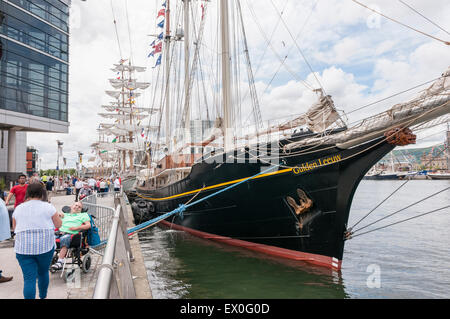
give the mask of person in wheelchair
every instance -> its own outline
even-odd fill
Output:
[[[80,189],[79,196],[79,200],[81,200],[86,197],[92,194],[92,189],[90,188],[88,184],[85,184],[81,190]]]
[[[59,238],[60,250],[57,262],[51,266],[51,270],[56,271],[62,269],[64,264],[64,259],[66,256],[68,250],[71,246],[71,243],[76,241],[79,243],[81,239],[81,233],[91,228],[90,218],[88,214],[82,211],[83,207],[81,202],[75,202],[70,208],[70,213],[59,213],[62,220],[62,225],[59,229],[59,235],[56,237]]]

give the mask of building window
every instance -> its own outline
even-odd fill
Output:
[[[67,121],[67,102],[68,98],[67,85],[68,77],[66,64],[8,40],[3,39],[3,55],[0,65],[0,108],[63,121]]]

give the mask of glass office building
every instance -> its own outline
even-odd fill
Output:
[[[64,122],[68,122],[68,70],[69,10],[70,0],[0,0],[0,109]]]

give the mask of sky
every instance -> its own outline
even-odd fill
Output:
[[[348,113],[358,108],[439,77],[450,65],[450,46],[384,18],[350,0],[240,0],[258,97],[263,120],[271,120],[305,112],[318,96],[303,84],[305,80],[313,88],[321,87],[332,97],[337,108]],[[116,75],[110,68],[121,59],[131,59],[134,64],[147,67],[147,71],[139,75],[139,80],[151,82],[155,88],[157,68],[152,68],[156,60],[148,56],[152,35],[158,32],[155,19],[163,1],[159,0],[72,0],[70,24],[69,81],[69,134],[41,133],[28,133],[28,145],[38,148],[43,169],[56,168],[57,140],[63,141],[63,156],[67,158],[67,167],[75,167],[78,151],[84,152],[83,165],[92,155],[90,146],[98,137],[97,129],[100,122],[106,122],[96,113],[104,111],[100,106],[112,100],[103,91],[112,89],[108,80]],[[450,2],[445,0],[424,1],[420,0],[360,0],[366,5],[405,24],[440,39],[450,42]],[[348,115],[349,123],[386,110],[395,104],[410,100],[428,86],[423,86]],[[216,0],[211,0],[206,11],[204,51],[216,56],[214,32],[217,27]],[[428,146],[444,141],[445,126],[440,126],[418,133],[418,146]],[[136,102],[143,107],[150,107],[153,100],[151,88]],[[249,99],[243,99],[242,118],[249,116]],[[192,1],[198,12],[203,1]],[[175,27],[179,21],[175,16],[172,23]],[[423,17],[404,4],[405,3],[421,13]],[[174,12],[176,0],[171,0]]]

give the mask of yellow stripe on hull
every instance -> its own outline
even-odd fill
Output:
[[[145,197],[139,194],[136,195],[144,199],[155,201],[159,201],[171,199],[188,195],[196,193],[200,191],[217,188],[240,182],[248,178],[248,177],[244,178],[217,184],[206,187],[199,189],[194,190],[171,196],[162,198],[155,198]],[[268,173],[259,175],[251,179],[256,179],[275,175],[290,172],[294,169],[293,168],[289,168],[287,169],[279,170],[275,172]]]

